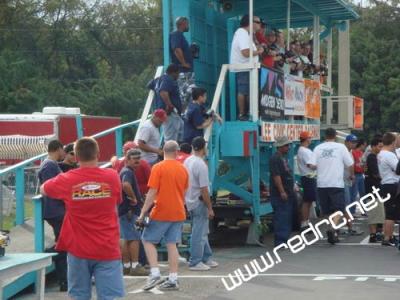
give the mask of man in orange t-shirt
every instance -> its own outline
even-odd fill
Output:
[[[150,266],[150,275],[146,284],[143,290],[149,290],[160,284],[159,290],[175,290],[179,289],[177,278],[179,253],[176,244],[181,241],[183,223],[186,219],[185,204],[184,196],[189,184],[189,175],[183,164],[176,160],[177,154],[179,150],[179,145],[174,141],[167,141],[164,146],[163,150],[164,154],[164,161],[158,163],[153,166],[148,183],[149,189],[145,202],[138,220],[139,223],[143,223],[144,217],[153,205],[150,214],[150,222],[143,232],[142,239],[146,253]],[[162,283],[160,272],[158,266],[156,245],[160,243],[163,238],[167,247],[170,273],[168,279]]]

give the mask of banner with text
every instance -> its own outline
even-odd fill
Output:
[[[286,136],[292,141],[299,141],[300,133],[303,131],[307,131],[311,133],[313,140],[320,140],[320,125],[314,124],[295,124],[283,123],[261,122],[261,140],[265,142],[274,142],[277,137],[282,136]]]
[[[285,106],[284,102],[284,77],[283,73],[274,71],[267,68],[262,67],[260,71],[260,104],[259,111],[261,120],[270,120],[283,119],[284,115],[284,110]]]
[[[305,89],[305,116],[309,118],[316,119],[320,119],[321,109],[321,100],[320,87],[320,83],[317,81],[306,79],[304,79]]]
[[[300,116],[305,116],[305,89],[304,82],[303,78],[287,74],[285,76],[285,81],[284,85],[285,89],[285,115]]]

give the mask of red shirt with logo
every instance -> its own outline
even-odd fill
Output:
[[[176,160],[182,163],[184,163],[185,160],[190,156],[192,155],[190,154],[188,154],[184,152],[179,151],[177,154]]]
[[[81,167],[59,175],[44,184],[44,190],[47,195],[55,199],[59,199],[65,203],[66,211],[60,235],[56,247],[58,251],[65,251],[72,254],[77,257],[85,259],[104,260],[113,260],[120,259],[121,255],[119,245],[119,227],[117,210],[117,206],[121,201],[121,185],[119,177],[116,171],[111,169],[103,169],[96,167]]]

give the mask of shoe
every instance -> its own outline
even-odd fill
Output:
[[[178,281],[174,282],[169,281],[171,280],[167,280],[158,286],[159,290],[164,291],[179,290],[179,285]]]
[[[206,262],[204,264],[209,267],[212,268],[218,267],[219,265],[216,261],[209,259],[211,260],[209,260]]]
[[[377,243],[378,242],[376,234],[370,234],[369,241],[369,243]]]
[[[150,272],[147,270],[142,266],[141,265],[137,265],[136,267],[131,269],[129,275],[132,276],[148,276]]]
[[[129,275],[130,275],[131,269],[131,267],[128,268],[124,267],[123,268],[123,275],[126,275],[124,276]]]
[[[394,247],[396,245],[389,240],[383,240],[381,244],[383,245],[381,246],[390,246]]]
[[[201,262],[200,261],[197,265],[189,267],[190,270],[195,271],[206,271],[210,270],[210,266],[207,265]]]
[[[181,264],[187,264],[187,259],[181,256],[178,257],[178,262]]]
[[[363,234],[365,232],[363,231],[358,231],[354,229],[349,229],[348,231],[348,235],[353,236],[359,236]]]
[[[381,232],[377,232],[376,234],[376,238],[377,242],[382,242],[384,238],[383,234]]]
[[[329,243],[333,245],[337,243],[338,241],[339,243],[339,240],[336,232],[332,230],[329,230],[325,233],[327,233],[328,241]]]
[[[300,228],[300,233],[301,233],[306,230],[310,228],[309,226],[305,226]],[[305,234],[308,235],[312,233],[313,232],[309,231]]]
[[[238,118],[240,121],[248,121],[249,120],[249,116],[246,114],[240,114]]]
[[[165,281],[160,277],[162,276],[149,276],[149,277],[146,284],[143,288],[144,291],[147,291],[152,289],[158,285],[159,284]]]
[[[68,284],[66,280],[65,282],[61,282],[60,285],[59,291],[62,292],[67,292],[68,290]]]

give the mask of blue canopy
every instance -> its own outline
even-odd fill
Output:
[[[352,5],[348,1],[342,0],[291,0],[291,28],[306,27],[311,27],[313,24],[313,16],[319,16],[321,24],[329,27],[341,21],[357,19],[359,16],[354,10]],[[287,17],[287,12],[288,0],[254,0],[254,14],[259,16],[265,19],[267,25],[278,28],[282,28],[286,27]],[[232,5],[232,11],[228,12],[232,16],[247,13],[248,11],[248,0],[228,0]]]

